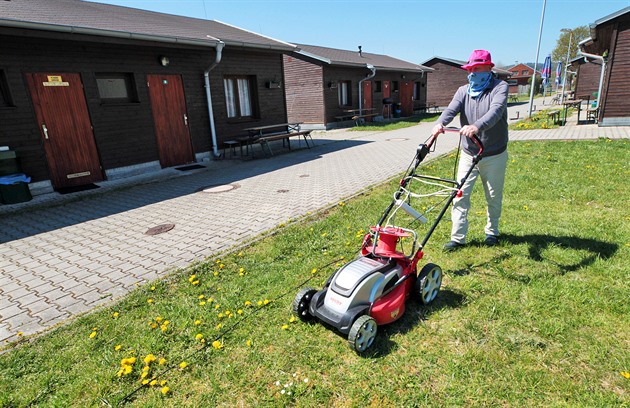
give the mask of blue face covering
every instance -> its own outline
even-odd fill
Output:
[[[471,72],[468,76],[469,83],[468,92],[469,95],[474,98],[478,97],[487,88],[491,81],[493,77],[492,72]]]

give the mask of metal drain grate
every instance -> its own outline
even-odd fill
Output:
[[[303,174],[298,177],[302,178],[306,178],[311,176],[308,174]]]
[[[389,138],[391,139],[386,139],[386,141],[391,141],[395,142],[404,141],[410,140],[407,138]]]
[[[197,190],[199,192],[214,194],[222,193],[230,191],[236,189],[240,187],[238,184],[226,184],[224,185],[212,185],[203,187]]]
[[[161,234],[167,232],[171,230],[175,227],[175,224],[163,224],[156,226],[149,229],[145,232],[145,235],[147,235],[151,236]]]
[[[276,191],[279,193],[286,193],[290,191],[287,189],[280,189]]]

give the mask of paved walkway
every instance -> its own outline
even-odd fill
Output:
[[[422,124],[414,127],[388,132],[353,132],[342,130],[314,133],[315,147],[250,161],[227,160],[204,163],[207,168],[186,172],[170,169],[152,175],[105,183],[100,189],[63,196],[54,193],[38,196],[28,203],[0,206],[0,342],[16,341],[18,332],[28,335],[38,333],[122,297],[139,284],[165,276],[175,269],[231,249],[287,221],[335,204],[367,188],[402,173],[412,159],[416,146],[428,138],[432,124]],[[570,123],[561,129],[511,132],[511,140],[558,139],[630,138],[630,127],[600,128],[594,125],[578,125]],[[435,156],[456,148],[457,136],[447,133],[438,140]],[[145,235],[149,229],[164,224],[174,224],[173,230],[157,235]],[[515,109],[527,109],[526,104],[510,107],[510,117],[514,116]]]

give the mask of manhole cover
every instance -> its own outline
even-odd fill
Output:
[[[211,193],[213,194],[222,193],[236,189],[240,186],[236,184],[226,184],[224,185],[214,185],[203,187],[199,189],[198,188],[198,192]]]
[[[387,139],[387,141],[392,141],[394,142],[403,141],[410,140],[407,138],[389,138],[391,139]]]
[[[151,235],[149,236],[161,234],[167,232],[171,230],[175,227],[175,224],[163,224],[151,228],[146,231],[144,235]]]
[[[285,189],[281,189],[276,191],[279,193],[286,193],[290,191],[286,189]]]

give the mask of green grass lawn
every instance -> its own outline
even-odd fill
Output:
[[[139,406],[298,406],[373,407],[406,406],[518,406],[609,407],[630,405],[630,269],[630,221],[628,188],[630,141],[511,142],[500,246],[488,248],[482,245],[485,216],[481,186],[477,184],[470,216],[469,246],[455,253],[442,253],[441,246],[449,239],[450,221],[445,217],[426,246],[423,262],[439,263],[445,274],[442,289],[434,303],[425,308],[411,300],[403,317],[392,325],[380,327],[374,349],[361,357],[349,349],[346,339],[321,325],[304,323],[291,317],[291,303],[301,283],[319,287],[338,266],[356,256],[366,229],[380,218],[398,184],[393,180],[328,209],[280,227],[275,233],[237,251],[190,267],[162,280],[141,287],[119,303],[84,316],[45,335],[7,345],[0,359],[0,407],[42,406],[73,407],[118,405]],[[425,170],[449,177],[452,171],[452,154],[426,164]]]

